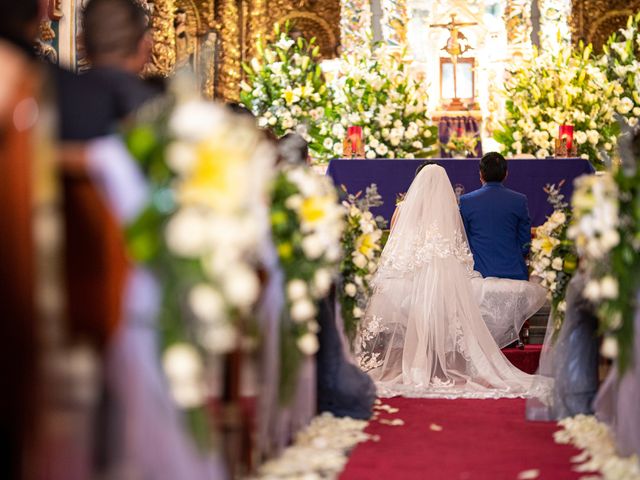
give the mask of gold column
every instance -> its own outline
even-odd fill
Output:
[[[257,51],[256,44],[259,38],[263,38],[270,33],[269,28],[270,19],[267,12],[267,0],[251,0],[249,9],[248,20],[249,35],[248,36],[247,57],[250,59],[257,56]]]
[[[168,76],[173,70],[176,59],[175,32],[174,25],[175,0],[159,0],[155,2],[155,7],[151,21],[151,27],[153,32],[154,42],[152,54],[152,61],[145,70],[145,75],[155,75]]]
[[[241,78],[242,47],[241,42],[241,18],[237,0],[220,0],[220,24],[219,29],[222,46],[222,51],[220,65],[220,93],[223,99],[230,101],[237,101],[239,98],[239,85]]]

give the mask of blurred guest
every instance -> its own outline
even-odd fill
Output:
[[[554,388],[549,396],[528,399],[526,414],[528,419],[536,421],[553,421],[581,414],[593,414],[592,404],[598,389],[598,352],[599,348],[598,329],[598,321],[592,304],[584,297],[583,293],[586,282],[586,275],[579,271],[571,280],[567,289],[566,298],[567,305],[565,319],[559,332],[555,328],[556,318],[550,315],[538,372],[539,376],[553,378]]]
[[[0,62],[2,69],[0,80],[0,220],[0,316],[0,333],[4,343],[0,352],[0,443],[3,447],[0,456],[0,469],[4,478],[15,479],[36,478],[39,458],[36,454],[41,436],[41,396],[42,374],[40,369],[43,343],[40,335],[45,311],[37,300],[42,287],[42,265],[35,260],[41,258],[46,246],[37,240],[34,231],[42,211],[43,187],[35,179],[46,179],[46,186],[55,187],[44,161],[43,150],[35,147],[49,137],[45,131],[46,101],[42,88],[46,83],[43,72],[35,61],[33,45],[38,29],[41,3],[37,0],[0,0]]]
[[[306,164],[310,163],[308,143],[306,141],[302,136],[296,133],[288,133],[279,139],[278,144],[278,152],[280,162],[286,163],[294,165]]]
[[[255,121],[255,115],[248,109],[242,104],[237,102],[230,102],[225,104],[228,110],[236,114],[242,115]]]
[[[145,65],[151,58],[152,38],[148,28],[148,20],[145,10],[134,0],[90,0],[86,5],[83,16],[83,29],[85,50],[92,67],[85,75],[78,76],[70,72],[59,71],[58,87],[60,100],[61,136],[63,140],[87,140],[113,133],[118,123],[161,92],[156,82],[146,82],[139,77]]]

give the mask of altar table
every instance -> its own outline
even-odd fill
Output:
[[[571,197],[574,179],[584,174],[594,173],[594,169],[588,161],[579,158],[566,159],[509,159],[509,173],[505,185],[509,188],[524,194],[528,197],[529,208],[533,226],[541,225],[552,211],[552,207],[548,203],[544,187],[548,184],[559,184],[560,180],[566,180],[562,190],[569,202]],[[334,159],[330,162],[327,173],[334,181],[336,185],[344,185],[349,193],[358,193],[374,182],[378,186],[378,190],[384,201],[383,206],[373,210],[375,214],[382,215],[388,222],[394,212],[396,196],[407,191],[414,177],[415,171],[424,160],[383,159],[369,160]],[[468,193],[481,187],[479,176],[479,159],[430,159],[445,168],[453,185],[459,193]]]

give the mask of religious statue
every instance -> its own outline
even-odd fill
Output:
[[[174,21],[176,40],[176,69],[179,69],[185,66],[195,67],[194,63],[195,47],[194,40],[189,30],[187,14],[185,10],[179,8],[175,14]]]
[[[479,25],[474,22],[456,22],[456,13],[452,13],[450,22],[443,24],[433,24],[429,26],[436,28],[445,28],[450,32],[445,46],[441,49],[448,53],[449,58],[444,57],[440,59],[440,66],[441,100],[450,100],[448,110],[465,110],[464,100],[468,102],[470,106],[474,106],[475,88],[475,58],[459,58],[473,49],[465,35],[459,30],[462,27]]]
[[[476,23],[466,22],[458,23],[455,19],[457,15],[452,13],[450,22],[446,24],[432,24],[431,27],[440,28],[446,28],[450,31],[450,36],[442,50],[446,51],[451,57],[454,64],[457,63],[457,58],[473,48],[469,44],[468,40],[464,34],[460,30],[461,27],[479,25]]]

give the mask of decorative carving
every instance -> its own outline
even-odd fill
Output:
[[[163,76],[167,76],[172,72],[176,62],[176,44],[174,20],[174,14],[176,7],[174,0],[147,0],[146,3],[151,14],[151,20],[150,25],[153,33],[154,43],[152,54],[152,61],[145,69],[145,75],[151,76],[156,75]]]
[[[62,4],[62,0],[49,0],[48,5],[47,13],[50,20],[54,21],[58,21],[63,18]]]
[[[275,21],[282,24],[288,20],[292,23],[297,33],[308,39],[315,37],[320,48],[321,55],[325,58],[333,58],[338,54],[340,21],[340,0],[305,1],[291,0],[268,0],[267,5],[271,21],[267,23],[267,31],[270,32]]]
[[[507,38],[510,50],[514,57],[526,55],[531,51],[531,35],[532,31],[531,10],[531,0],[507,0],[504,15],[507,31]]]
[[[51,21],[48,19],[44,19],[40,21],[39,30],[39,36],[36,42],[36,46],[35,46],[37,55],[51,63],[56,64],[58,63],[58,54],[55,47],[52,44],[56,37],[55,31],[53,30]]]
[[[176,53],[176,59],[175,68],[178,69],[188,67],[195,71],[196,69],[196,59],[198,47],[199,19],[198,11],[192,1],[188,0],[176,0],[176,10],[174,14],[174,22]]]
[[[571,16],[572,4],[572,0],[538,0],[540,15],[540,47],[542,51],[547,51],[552,50],[557,51],[568,46],[570,42],[571,34],[569,23]]]
[[[218,18],[220,19],[219,28],[220,37],[222,45],[222,50],[220,58],[220,72],[219,77],[220,85],[219,94],[226,100],[238,101],[239,97],[239,86],[241,78],[242,46],[240,11],[236,0],[221,0],[219,3]]]
[[[354,52],[364,48],[369,49],[372,35],[371,29],[372,21],[372,14],[370,2],[367,0],[342,0],[340,25],[341,37],[341,47],[344,52]]]
[[[249,29],[247,52],[247,58],[253,58],[257,56],[257,43],[259,39],[269,35],[269,18],[267,4],[267,0],[252,0],[249,9],[248,29]]]
[[[573,42],[577,44],[581,39],[587,43],[592,43],[596,51],[600,51],[610,35],[618,29],[626,26],[627,18],[640,10],[640,0],[573,0],[573,13],[571,21],[571,26],[573,33]]]
[[[393,46],[402,47],[406,46],[407,36],[407,28],[408,20],[406,0],[382,0],[383,16],[382,29],[385,42]]]
[[[307,12],[291,12],[280,19],[279,23],[283,24],[289,21],[293,25],[292,32],[292,36],[301,35],[307,39],[316,38],[318,44],[320,48],[320,55],[324,58],[334,58],[337,54],[338,43],[337,37],[333,29],[327,20],[313,13]]]

